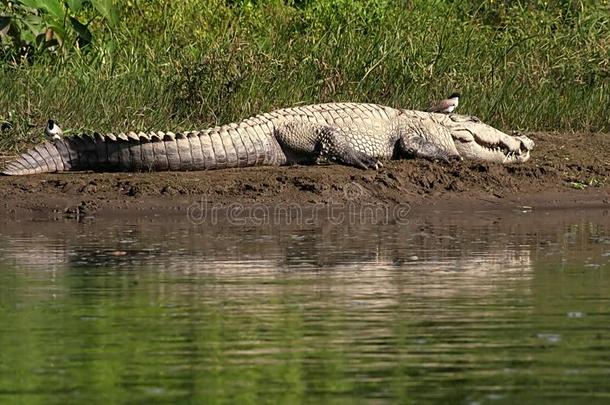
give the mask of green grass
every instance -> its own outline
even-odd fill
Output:
[[[307,103],[338,101],[371,102],[413,109],[425,108],[430,101],[458,89],[463,95],[459,112],[472,114],[502,129],[610,131],[610,9],[607,1],[452,1],[331,0],[291,2],[273,1],[205,1],[186,0],[178,2],[125,0],[119,26],[110,30],[97,26],[97,37],[91,49],[60,55],[44,55],[29,63],[16,64],[7,60],[0,68],[0,118],[12,124],[0,133],[0,152],[10,153],[42,138],[42,128],[48,118],[54,118],[65,128],[75,131],[175,130],[201,128],[281,107]]]

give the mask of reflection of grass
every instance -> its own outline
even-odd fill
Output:
[[[582,190],[587,188],[587,185],[585,183],[577,182],[570,182],[569,184],[571,188],[575,189]]]
[[[604,178],[602,179],[593,177],[589,179],[584,181],[573,181],[569,182],[569,186],[572,188],[576,189],[581,190],[585,189],[589,187],[603,187],[605,184],[606,179]]]
[[[122,23],[90,52],[73,53],[65,60],[51,56],[18,66],[4,63],[0,68],[0,121],[12,121],[0,134],[0,150],[9,151],[42,137],[42,127],[49,116],[67,128],[105,131],[196,128],[229,121],[275,108],[303,103],[337,101],[368,101],[409,108],[423,108],[433,99],[459,89],[464,96],[461,110],[503,128],[610,130],[610,73],[610,19],[601,6],[585,5],[583,9],[554,6],[521,8],[470,1],[450,2],[341,1],[297,2],[291,7],[276,1],[249,1],[229,2],[210,0],[206,8],[194,0],[175,2],[152,0],[144,10],[124,5]]]

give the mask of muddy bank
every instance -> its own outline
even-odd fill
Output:
[[[360,203],[410,204],[414,210],[434,209],[460,211],[476,209],[512,208],[525,205],[535,207],[610,207],[610,136],[606,134],[576,134],[536,133],[529,135],[537,142],[531,161],[521,165],[507,166],[469,161],[450,165],[417,160],[388,162],[384,168],[376,172],[341,166],[302,166],[232,169],[204,172],[126,173],[70,173],[15,177],[0,177],[1,207],[6,216],[16,218],[89,216],[184,213],[193,203],[226,207],[237,202],[246,205],[301,204],[305,206],[340,204],[348,201]]]

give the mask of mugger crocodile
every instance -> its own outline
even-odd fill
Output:
[[[204,130],[179,133],[164,132],[79,135],[48,141],[31,149],[6,165],[0,172],[6,175],[15,175],[82,170],[107,171],[184,171],[267,165],[281,165],[299,163],[334,162],[366,169],[381,167],[380,160],[416,157],[443,161],[474,159],[503,163],[514,163],[527,161],[535,143],[525,136],[510,136],[469,116],[441,114],[397,109],[373,104],[353,103],[329,103],[281,109],[233,123]]]

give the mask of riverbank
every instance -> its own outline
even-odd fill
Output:
[[[40,218],[84,218],[123,215],[183,215],[194,207],[219,208],[249,207],[296,206],[306,209],[329,206],[376,204],[408,206],[413,212],[433,209],[469,212],[473,210],[532,208],[610,207],[610,135],[597,133],[528,133],[537,142],[531,160],[524,164],[508,166],[468,161],[449,165],[418,160],[388,162],[380,171],[366,171],[343,166],[302,166],[232,169],[204,172],[127,173],[92,173],[88,172],[53,174],[19,177],[0,177],[0,193],[4,196],[0,206],[8,217],[17,219]]]

